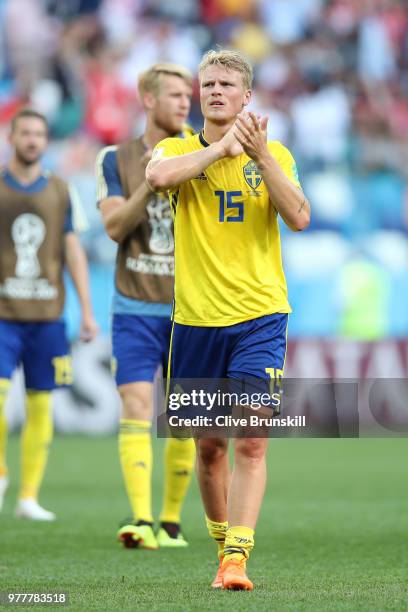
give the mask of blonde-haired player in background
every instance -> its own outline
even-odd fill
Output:
[[[192,76],[183,66],[160,62],[147,70],[139,78],[140,99],[146,112],[146,129],[141,137],[119,146],[110,146],[102,150],[97,160],[98,200],[107,233],[118,245],[113,305],[112,338],[116,380],[122,403],[119,437],[119,451],[121,466],[133,517],[119,528],[118,537],[126,547],[139,547],[153,549],[159,547],[184,547],[188,545],[180,529],[181,508],[191,477],[195,456],[194,441],[170,438],[166,443],[164,497],[158,533],[154,534],[151,498],[151,476],[152,466],[151,425],[153,409],[153,380],[160,365],[166,373],[171,325],[170,319],[174,277],[174,241],[170,206],[167,196],[152,193],[145,180],[145,168],[155,145],[163,138],[182,134],[189,113],[192,93]]]
[[[204,118],[204,128],[201,133],[186,139],[167,139],[157,145],[146,173],[149,184],[156,190],[169,190],[174,217],[176,241],[175,252],[176,261],[174,321],[170,362],[171,377],[175,379],[207,378],[240,380],[252,377],[262,380],[282,378],[285,357],[287,322],[290,310],[281,259],[278,214],[293,231],[304,229],[309,224],[310,206],[300,187],[294,160],[289,151],[279,142],[266,142],[267,117],[260,118],[243,110],[251,98],[252,69],[246,58],[236,51],[218,50],[205,54],[199,69],[201,107]],[[216,588],[252,590],[253,585],[246,575],[246,561],[254,544],[254,531],[266,483],[266,438],[241,437],[234,440],[234,465],[229,489],[227,441],[221,438],[197,438],[198,476],[209,532],[218,544],[220,563],[219,570],[212,586]]]

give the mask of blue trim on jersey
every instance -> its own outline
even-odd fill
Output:
[[[111,150],[106,153],[103,158],[102,166],[102,170],[103,174],[107,187],[108,192],[106,197],[116,196],[120,196],[124,197],[124,194],[120,179],[117,163],[117,154],[116,150]]]
[[[133,315],[142,316],[151,316],[164,317],[170,319],[173,305],[169,304],[150,302],[133,299],[123,295],[116,288],[113,296],[112,309],[113,314]]]
[[[69,199],[66,215],[63,230],[64,233],[74,232],[73,219],[71,202]]]
[[[8,169],[4,169],[3,176],[5,182],[8,187],[15,191],[18,191],[28,195],[36,194],[43,190],[47,187],[49,180],[48,176],[46,174],[42,174],[30,184],[23,184],[19,182],[17,178],[12,175]],[[70,199],[68,197],[68,205],[63,231],[65,233],[73,232],[74,231],[72,215],[72,208]]]
[[[39,192],[46,188],[48,182],[48,178],[46,175],[42,174],[30,184],[23,184],[19,182],[17,178],[12,175],[8,169],[5,169],[3,173],[3,177],[7,186],[16,191],[22,192],[26,194],[34,194]]]
[[[205,147],[211,146],[210,145],[205,139],[203,133],[203,131],[200,131],[199,136],[200,143]]]

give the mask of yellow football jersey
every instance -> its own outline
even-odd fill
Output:
[[[173,315],[177,323],[195,326],[227,326],[274,313],[287,313],[291,311],[288,301],[286,282],[282,266],[280,240],[277,212],[270,200],[261,175],[254,161],[244,154],[234,158],[224,158],[210,165],[202,174],[170,191],[170,199],[174,220],[175,244],[175,299]],[[153,154],[155,158],[175,156],[193,152],[209,145],[201,133],[187,138],[167,138],[156,146]],[[286,175],[296,186],[300,188],[295,162],[291,154],[281,143],[268,141],[268,148]]]

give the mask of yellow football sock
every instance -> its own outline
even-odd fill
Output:
[[[132,419],[120,419],[119,442],[119,452],[122,471],[128,496],[134,519],[135,521],[142,520],[148,522],[153,522],[151,506],[151,484],[152,462],[151,433],[151,422],[142,420]]]
[[[7,474],[6,456],[7,436],[7,423],[5,413],[5,405],[8,393],[10,386],[10,379],[0,379],[0,477],[6,476]]]
[[[22,432],[21,441],[21,486],[19,496],[20,499],[29,498],[37,499],[39,489],[43,478],[48,457],[49,448],[52,438],[53,430],[51,406],[51,393],[47,391],[28,391],[26,398],[26,421]]]
[[[229,527],[226,534],[224,552],[224,559],[223,564],[227,561],[234,559],[240,560],[243,558],[248,559],[250,553],[254,545],[254,530],[244,526],[236,526],[234,527]]]
[[[169,522],[180,523],[181,508],[190,483],[195,461],[195,446],[193,438],[181,439],[170,437],[166,442],[164,461],[165,475],[163,507],[160,516],[160,522]]]
[[[228,528],[228,522],[218,522],[210,520],[206,515],[206,522],[209,534],[216,542],[218,547],[218,557],[221,558],[224,554],[225,539]]]

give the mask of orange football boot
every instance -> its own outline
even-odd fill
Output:
[[[242,560],[232,559],[225,562],[222,568],[222,583],[223,589],[230,590],[248,590],[252,591],[254,587],[253,583],[249,579],[246,574],[246,561],[244,557]]]
[[[224,557],[222,555],[219,559],[219,565],[216,576],[215,577],[211,585],[211,587],[215,589],[222,588],[223,586],[222,577],[223,569],[222,565]]]

